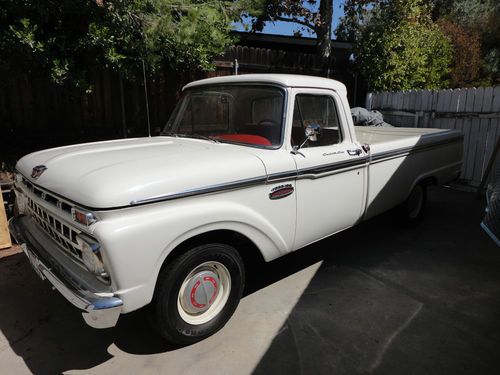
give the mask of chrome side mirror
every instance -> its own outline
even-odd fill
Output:
[[[321,134],[321,126],[318,124],[310,124],[312,125],[308,125],[305,129],[305,140],[298,146],[294,146],[292,150],[292,154],[298,154],[298,150],[303,147],[304,144],[308,141],[314,142],[318,141],[318,138]]]
[[[312,125],[308,125],[305,130],[305,135],[308,141],[316,142],[321,134],[321,126],[318,124],[310,124]]]

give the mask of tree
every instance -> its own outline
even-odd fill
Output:
[[[445,33],[451,37],[455,46],[454,56],[454,63],[452,67],[452,75],[463,75],[464,66],[460,63],[465,59],[472,60],[477,64],[473,69],[477,76],[473,83],[475,85],[495,85],[500,83],[500,2],[496,0],[429,0],[432,7],[432,16],[439,24]],[[456,81],[455,85],[466,86],[471,84],[467,79],[463,81]],[[479,61],[475,58],[478,47],[480,51]],[[460,43],[459,39],[473,39],[468,42]],[[476,44],[467,44],[471,42]]]
[[[341,40],[355,42],[359,39],[361,29],[368,23],[371,17],[376,11],[382,2],[381,0],[345,0],[344,5],[344,15],[341,19],[335,33],[336,37]]]
[[[450,83],[452,87],[468,87],[480,85],[480,70],[482,62],[481,51],[481,38],[478,31],[464,27],[447,19],[442,18],[438,20],[437,24],[452,42],[454,51],[451,67],[450,78]]]
[[[446,86],[452,55],[451,43],[438,26],[433,23],[428,10],[421,0],[386,0],[388,1],[372,2],[370,8],[366,8],[362,18],[357,21],[356,28],[349,34],[357,40],[354,46],[354,57],[357,68],[369,83],[371,89],[382,90],[435,89]]]
[[[448,12],[443,14],[442,17],[459,25],[469,33],[480,35],[482,60],[481,64],[481,81],[487,85],[494,85],[500,83],[500,4],[497,0],[450,0],[452,3]]]
[[[332,24],[333,10],[333,0],[263,0],[254,13],[249,12],[249,16],[255,16],[252,27],[252,31],[261,31],[267,22],[283,21],[298,24],[296,34],[300,35],[302,31],[309,30],[316,35],[321,56],[327,59],[330,57],[331,51]]]
[[[39,69],[49,71],[53,81],[60,83],[69,82],[78,86],[87,87],[89,72],[96,67],[105,67],[122,73],[125,77],[132,78],[139,73],[144,61],[149,71],[153,71],[165,64],[177,69],[210,69],[213,57],[221,53],[232,41],[229,35],[232,22],[239,14],[242,1],[218,0],[88,0],[81,1],[65,0],[56,1],[0,0],[0,66],[5,74],[16,68],[28,71]]]

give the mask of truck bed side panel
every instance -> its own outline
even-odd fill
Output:
[[[425,130],[427,134],[417,137],[413,134],[405,137],[400,135],[396,138],[387,137],[385,142],[379,138],[377,143],[371,145],[372,159],[369,168],[369,178],[368,195],[365,219],[375,216],[403,202],[416,184],[424,180],[432,178],[435,183],[444,184],[459,176],[462,159],[462,140],[460,133],[453,131],[435,132],[427,133],[428,129],[412,129],[417,131]]]

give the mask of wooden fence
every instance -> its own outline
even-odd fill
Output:
[[[273,73],[306,75],[326,77],[341,81],[346,85],[349,99],[351,103],[362,102],[366,91],[366,83],[358,78],[356,74],[349,69],[348,62],[351,51],[348,49],[334,49],[333,53],[334,57],[329,63],[319,55],[314,53],[306,53],[297,51],[268,49],[244,46],[230,46],[225,53],[213,62],[218,69],[212,75],[244,74],[253,73]]]
[[[267,73],[274,72],[300,74],[317,75],[324,76],[326,73],[325,68],[326,62],[317,54],[312,54],[293,51],[276,50],[243,46],[231,46],[226,51],[224,55],[215,60],[215,65],[219,68],[230,68],[234,73],[235,64],[235,60],[238,60],[239,73]]]
[[[500,134],[500,86],[495,87],[475,88],[434,91],[427,90],[395,92],[377,92],[366,94],[366,108],[378,110],[384,114],[384,121],[396,126],[453,129],[461,130],[464,134],[464,156],[461,177],[468,185],[478,186],[482,180]]]
[[[6,161],[12,164],[16,159],[24,154],[40,149],[74,143],[107,139],[148,135],[144,84],[141,78],[134,82],[122,80],[118,74],[103,69],[94,72],[92,79],[93,90],[87,93],[69,86],[59,86],[52,84],[47,76],[41,73],[16,73],[0,78],[0,161]],[[164,126],[178,98],[181,89],[184,84],[196,79],[234,74],[237,59],[239,74],[252,73],[288,73],[327,76],[324,62],[318,55],[291,51],[241,46],[231,46],[225,54],[214,60],[215,70],[210,72],[175,72],[166,70],[146,79],[149,103],[151,126],[153,133]],[[363,95],[362,91],[354,89],[357,82],[342,61],[346,60],[344,50],[333,51],[338,55],[330,73],[331,77],[342,81],[347,85],[350,96],[356,93]]]

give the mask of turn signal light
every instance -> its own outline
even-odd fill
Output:
[[[92,224],[97,221],[96,217],[93,213],[76,208],[72,207],[71,212],[73,220],[81,224],[88,226]]]

